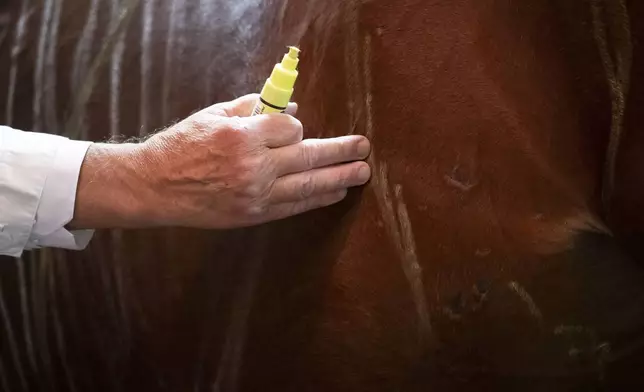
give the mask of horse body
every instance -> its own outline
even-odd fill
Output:
[[[614,224],[606,224],[601,212],[603,170],[614,113],[601,55],[597,48],[597,21],[588,2],[578,1],[562,5],[541,1],[314,1],[234,2],[22,0],[1,6],[0,29],[0,75],[8,93],[0,99],[8,123],[22,129],[61,133],[92,140],[146,135],[208,104],[257,90],[287,44],[298,44],[304,52],[295,98],[307,137],[326,137],[359,132],[373,139],[373,180],[337,206],[254,228],[221,232],[180,229],[101,232],[83,253],[46,250],[0,264],[2,335],[0,374],[3,390],[97,391],[174,390],[252,391],[263,390],[353,391],[426,390],[583,390],[638,385],[643,325],[644,274],[608,232],[640,227],[616,204],[625,197],[637,206],[623,179],[636,173],[637,132],[626,132],[627,144],[618,166]],[[626,117],[626,131],[639,125],[635,114]],[[635,17],[631,17],[633,37],[642,36]],[[636,78],[629,96],[641,101]],[[628,4],[631,15],[641,14],[641,6]]]

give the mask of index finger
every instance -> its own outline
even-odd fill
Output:
[[[254,116],[242,119],[242,124],[246,130],[257,135],[266,147],[272,148],[276,148],[293,144],[300,142],[303,138],[303,127],[301,122],[294,117],[284,114],[271,114],[269,115],[262,115]]]
[[[231,101],[218,103],[203,110],[205,110],[211,113],[227,117],[247,117],[251,115],[259,99],[260,95],[255,93],[242,96]],[[291,102],[287,106],[286,113],[294,116],[296,114],[298,107],[296,103]]]
[[[308,139],[299,143],[272,150],[270,153],[274,155],[273,159],[277,166],[277,174],[279,177],[289,174],[311,170],[317,168],[328,166],[351,161],[363,160],[369,155],[371,148],[369,140],[363,136],[359,135],[352,135],[333,138],[321,139]]]

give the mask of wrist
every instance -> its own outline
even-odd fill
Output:
[[[141,155],[142,145],[133,143],[113,144],[95,143],[89,147],[81,167],[77,189],[74,211],[74,217],[68,226],[73,229],[130,228],[144,227],[153,225],[149,209],[149,205],[146,201],[150,195],[147,176]]]

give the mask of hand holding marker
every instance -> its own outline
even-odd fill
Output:
[[[290,45],[288,54],[285,54],[281,62],[275,65],[270,77],[267,80],[260,94],[260,97],[253,111],[253,115],[265,114],[285,111],[292,95],[294,90],[294,85],[298,75],[297,66],[299,62],[299,57],[300,50]]]
[[[266,211],[257,223],[282,218],[336,203],[344,198],[349,188],[366,184],[371,174],[369,166],[364,162],[370,151],[370,143],[364,136],[352,135],[323,139],[312,139],[302,140],[302,124],[297,120],[277,116],[264,121],[274,124],[284,121],[283,125],[276,127],[267,127],[282,135],[278,139],[284,141],[278,145],[274,143],[268,151],[273,155],[273,166],[278,168],[277,177],[264,184],[267,188],[259,193],[268,197],[268,201],[254,198],[254,202],[263,201],[268,203],[268,207],[261,210]],[[271,74],[264,84],[251,116],[266,114],[286,113],[298,75],[299,49],[291,45],[280,63],[275,64]],[[265,165],[255,172],[259,174],[264,173]],[[297,135],[297,140],[292,138]]]

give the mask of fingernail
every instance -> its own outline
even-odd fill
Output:
[[[290,102],[287,106],[285,113],[294,116],[297,112],[298,108],[298,104],[294,102]]]
[[[369,155],[370,149],[370,143],[367,139],[363,139],[358,143],[357,150],[358,154],[362,157],[365,157]]]
[[[362,183],[366,183],[369,179],[371,175],[371,170],[369,166],[365,164],[358,170],[358,180]]]

